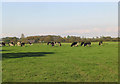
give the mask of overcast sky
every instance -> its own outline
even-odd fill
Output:
[[[59,35],[64,36],[71,35],[88,37],[105,36],[117,37],[118,35],[118,3],[116,2],[3,2],[2,7],[2,33],[0,36],[6,37],[7,36],[13,36],[20,37],[22,32],[25,36],[40,35]]]

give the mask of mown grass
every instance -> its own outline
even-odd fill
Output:
[[[19,46],[11,47],[3,47],[2,50],[3,60],[2,61],[2,81],[5,82],[117,82],[118,80],[118,43],[112,42],[107,42],[103,44],[105,45],[99,46],[98,47],[98,43],[92,43],[92,46],[90,47],[80,47],[82,46],[76,47],[70,47],[70,43],[63,43],[61,47],[57,46],[53,47],[49,45],[49,46],[45,44],[35,44],[31,46],[27,45],[26,47],[17,47]]]

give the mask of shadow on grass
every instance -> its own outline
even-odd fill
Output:
[[[39,57],[44,56],[48,54],[54,54],[54,52],[28,52],[24,53],[2,53],[2,57],[3,59],[8,58],[16,58],[29,57]]]
[[[0,50],[0,52],[5,51],[10,51],[8,50]]]

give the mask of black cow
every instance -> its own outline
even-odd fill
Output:
[[[3,41],[1,44],[0,42],[1,46],[6,46],[6,45]]]
[[[31,42],[27,42],[31,45],[33,44]]]
[[[25,46],[25,43],[23,41],[21,44],[21,47]]]
[[[54,42],[51,42],[51,45],[54,46]]]
[[[100,40],[99,45],[102,45],[103,43],[103,41],[101,41]]]
[[[47,42],[47,45],[51,45],[50,44],[53,46],[57,45],[58,43],[60,47],[61,45],[61,43],[59,42]]]
[[[84,43],[85,42],[81,42],[81,47]]]
[[[47,42],[47,45],[51,44],[51,42]]]
[[[91,46],[91,42],[85,42],[84,45],[84,47],[88,45]]]
[[[59,46],[62,46],[60,41],[59,43],[58,41]]]
[[[71,47],[77,45],[77,42],[73,42],[71,45]]]

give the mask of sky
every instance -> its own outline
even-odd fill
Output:
[[[119,2],[119,0],[0,0],[3,2]]]
[[[2,34],[0,34],[0,37],[8,37],[6,36],[14,37],[12,36],[20,37],[22,33],[26,36],[45,35],[56,35],[65,36],[69,35],[74,36],[88,37],[105,36],[117,37],[118,35],[118,3],[116,2],[3,2],[2,5]]]

